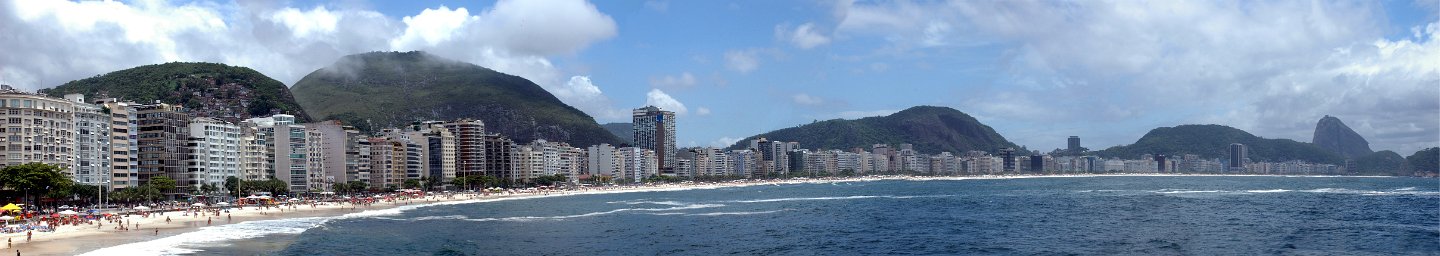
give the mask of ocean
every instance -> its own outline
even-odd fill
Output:
[[[344,216],[255,221],[210,227],[162,239],[101,249],[90,254],[105,255],[188,254],[223,255],[715,255],[719,254],[810,255],[939,254],[1065,255],[1242,255],[1265,254],[1384,255],[1440,255],[1440,181],[1433,179],[1386,177],[1347,177],[1113,176],[911,181],[898,180],[775,185],[673,191],[557,196],[527,199],[405,207],[356,213]]]

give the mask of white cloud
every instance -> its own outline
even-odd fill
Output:
[[[649,0],[644,3],[644,7],[659,12],[663,13],[668,12],[669,2],[665,0]]]
[[[809,49],[829,43],[831,39],[817,30],[814,23],[805,23],[792,29],[786,24],[777,25],[775,29],[776,37],[781,40],[786,41],[802,49]]]
[[[711,110],[709,108],[705,107],[698,107],[696,111],[696,115],[699,116],[707,116],[711,114]]]
[[[662,109],[675,112],[677,116],[682,116],[687,114],[688,110],[685,105],[659,89],[653,89],[647,93],[646,105],[655,106]]]
[[[726,62],[726,66],[730,69],[742,73],[748,73],[756,70],[759,66],[758,51],[753,49],[747,50],[733,50],[727,51],[724,55]]]
[[[697,84],[697,80],[694,75],[689,72],[682,72],[680,75],[676,76],[669,75],[661,77],[650,77],[649,82],[652,87],[655,87],[671,89],[683,89],[692,87]]]
[[[812,96],[805,93],[799,93],[792,96],[792,101],[797,104],[801,105],[812,106],[816,106],[824,104],[824,100],[817,96]]]
[[[842,2],[836,6],[835,38],[872,37],[886,39],[889,50],[934,52],[930,48],[976,46],[1003,47],[993,81],[966,90],[965,95],[992,95],[961,100],[960,107],[1019,126],[1041,124],[1065,130],[1095,122],[1126,123],[1118,127],[1145,127],[1137,131],[1092,128],[1098,133],[1143,133],[1151,127],[1207,122],[1229,125],[1263,136],[1309,141],[1316,121],[1325,114],[1341,116],[1355,128],[1370,124],[1374,129],[1356,128],[1377,149],[1393,149],[1404,153],[1440,143],[1440,85],[1434,24],[1411,29],[1412,38],[1382,39],[1389,23],[1379,2],[1246,2],[1202,1],[1120,2],[980,1],[924,2],[897,1],[893,2]],[[1039,145],[1060,143],[1041,134],[1007,134],[1023,144]],[[1118,136],[1103,134],[1097,145],[1131,144],[1136,135]]]
[[[119,2],[74,2],[50,0],[0,2],[0,29],[9,36],[0,41],[0,80],[22,89],[33,90],[124,68],[174,61],[204,61],[251,67],[286,84],[292,84],[308,73],[331,64],[341,56],[372,51],[400,51],[423,50],[439,56],[469,62],[532,80],[564,101],[600,119],[622,120],[625,114],[613,115],[613,108],[595,102],[609,102],[603,95],[568,82],[576,74],[567,74],[550,63],[550,56],[572,54],[617,34],[616,22],[587,2],[580,0],[525,1],[503,0],[477,13],[465,8],[436,7],[405,17],[389,17],[371,10],[329,6],[294,8],[261,1],[172,3],[163,1]]]
[[[733,145],[744,138],[737,138],[725,136],[717,139],[711,142],[710,146],[714,147],[719,148],[727,147]]]

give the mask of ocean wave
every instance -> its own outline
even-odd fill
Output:
[[[513,217],[462,219],[468,221],[484,222],[495,221],[525,221],[548,220],[561,220],[575,218],[589,217],[635,211],[658,212],[667,212],[683,210],[724,207],[724,204],[690,204],[688,205],[664,208],[626,208],[611,210],[571,215],[551,216],[525,216]]]
[[[684,214],[690,216],[713,216],[736,215],[748,215],[767,214],[788,211],[792,209],[780,209],[782,210],[760,211],[738,212],[718,212],[704,213]]]
[[[869,199],[879,198],[898,199],[925,198],[949,197],[954,195],[934,195],[912,196],[897,196],[884,195],[880,196],[854,196],[832,197],[807,197],[785,198],[764,199],[746,200],[738,200],[724,201],[722,202],[739,203],[763,203],[774,202],[797,201],[837,200]]]
[[[298,234],[320,225],[335,217],[308,217],[270,220],[250,221],[227,225],[203,227],[196,231],[184,233],[152,240],[109,247],[85,253],[80,255],[164,255],[193,254],[202,250],[184,248],[184,246],[207,245],[222,245],[226,241],[256,238],[276,234]],[[137,234],[143,235],[145,230],[140,230]]]
[[[1440,195],[1440,192],[1434,191],[1416,191],[1412,188],[1407,188],[1409,187],[1387,191],[1369,190],[1361,190],[1341,188],[1325,188],[1306,190],[1301,190],[1301,192],[1316,193],[1348,194],[1369,195]]]
[[[1287,192],[1291,192],[1294,190],[1278,189],[1270,189],[1268,190],[1247,190],[1244,192],[1251,193],[1276,193]]]

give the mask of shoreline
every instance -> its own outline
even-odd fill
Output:
[[[106,223],[97,229],[95,225],[61,226],[54,232],[36,232],[34,241],[24,242],[25,233],[4,234],[0,237],[14,239],[13,248],[7,247],[6,252],[18,250],[25,255],[75,255],[127,244],[146,242],[197,231],[207,227],[228,225],[254,221],[277,220],[313,217],[336,218],[353,214],[368,213],[358,217],[394,214],[415,208],[439,205],[466,204],[562,196],[646,192],[652,192],[756,186],[842,182],[896,181],[943,181],[1036,178],[1136,177],[1305,177],[1328,178],[1342,177],[1373,178],[1402,177],[1397,176],[1243,175],[1210,174],[1086,174],[1064,175],[997,175],[975,176],[918,176],[898,175],[818,178],[795,178],[780,180],[744,180],[740,181],[594,187],[577,190],[555,190],[551,191],[533,190],[526,192],[491,194],[487,196],[473,193],[451,193],[448,199],[443,196],[429,196],[417,199],[389,201],[357,206],[346,204],[297,205],[295,209],[282,212],[273,207],[266,210],[258,210],[252,206],[241,209],[233,208],[229,214],[234,219],[228,219],[223,216],[182,216],[182,212],[169,212],[148,218],[134,216],[126,217],[141,228],[124,231],[114,229],[116,224]],[[171,217],[173,223],[164,223],[164,217]],[[392,212],[384,211],[402,207],[408,208]],[[214,218],[208,225],[206,217]]]

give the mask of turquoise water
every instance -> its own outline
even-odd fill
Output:
[[[251,222],[199,230],[192,237],[223,237],[206,241],[154,241],[96,252],[138,254],[168,253],[308,255],[515,255],[756,254],[1075,254],[1200,255],[1275,254],[1373,255],[1377,254],[1440,255],[1440,186],[1436,179],[1398,178],[1296,177],[1055,177],[1045,178],[934,181],[888,181],[779,185],[676,191],[567,196],[466,204],[444,205],[357,214],[343,217]]]

